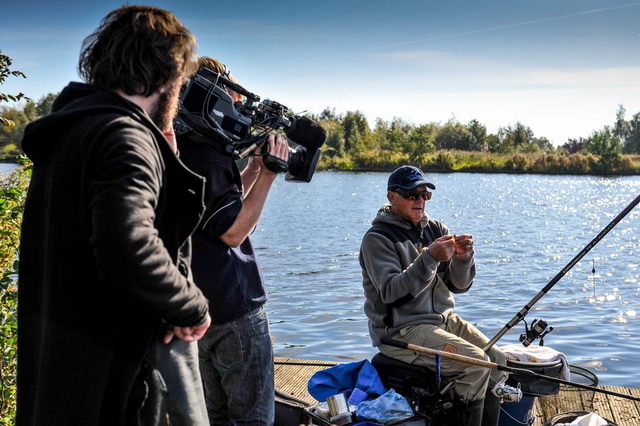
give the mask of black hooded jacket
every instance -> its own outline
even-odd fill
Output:
[[[52,114],[30,124],[26,129],[22,147],[33,163],[33,172],[24,213],[20,247],[18,351],[18,425],[107,425],[136,424],[146,396],[142,381],[154,365],[147,352],[151,341],[164,329],[163,323],[185,326],[202,324],[208,311],[208,301],[188,277],[188,261],[181,254],[202,215],[203,205],[203,179],[189,171],[174,155],[162,134],[142,109],[114,92],[79,83],[70,83],[55,101]]]

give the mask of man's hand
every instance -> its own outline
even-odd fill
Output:
[[[285,137],[279,134],[275,135],[271,134],[268,136],[266,150],[267,155],[275,158],[287,163],[289,156],[289,148],[288,143]],[[255,155],[254,157],[260,168],[260,172],[266,171],[275,175],[278,173],[271,170],[265,166],[264,159],[263,146],[261,146],[256,148]]]
[[[455,252],[454,239],[454,235],[443,235],[432,242],[426,249],[431,256],[437,260],[441,262],[447,261],[451,259]]]
[[[204,323],[198,326],[186,327],[173,326],[169,325],[166,332],[163,340],[165,344],[169,344],[174,336],[187,342],[194,342],[202,338],[212,322],[208,313]]]
[[[472,255],[474,251],[473,246],[474,244],[472,235],[468,234],[463,234],[461,235],[454,235],[454,239],[455,251],[456,258],[462,259],[466,259]]]

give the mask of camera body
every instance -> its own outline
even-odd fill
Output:
[[[230,154],[236,159],[244,158],[265,142],[270,132],[281,129],[292,140],[299,145],[290,153],[286,166],[281,169],[287,170],[286,181],[310,182],[321,152],[320,148],[326,139],[326,132],[317,124],[305,117],[292,116],[286,106],[271,100],[260,101],[260,97],[222,75],[206,68],[201,68],[197,73],[191,76],[181,91],[178,115],[174,121],[174,128],[177,136],[192,132],[218,145],[222,144],[226,152]],[[244,96],[244,101],[234,102],[227,90],[231,90]]]

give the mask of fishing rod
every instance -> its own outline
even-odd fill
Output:
[[[410,350],[436,356],[447,358],[453,360],[509,373],[516,373],[523,376],[536,378],[549,381],[602,393],[635,401],[640,401],[640,397],[625,394],[580,383],[573,382],[554,377],[543,375],[527,369],[514,367],[498,364],[493,362],[457,354],[446,352],[424,347],[398,340],[382,337],[381,342],[387,345]]]
[[[623,218],[640,202],[640,195],[639,195],[622,211],[584,248],[541,290],[488,342],[483,349],[485,352],[489,349],[510,329],[526,316],[529,311],[537,301],[541,299],[573,266],[577,263]]]

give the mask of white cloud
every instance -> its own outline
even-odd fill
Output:
[[[596,88],[634,86],[640,84],[640,66],[618,67],[601,67],[581,70],[537,67],[531,64],[525,66],[517,65],[501,60],[489,59],[483,56],[454,54],[447,52],[420,50],[422,51],[405,51],[373,55],[378,61],[398,64],[395,72],[402,72],[405,83],[408,79],[423,80],[436,80],[443,84],[451,83],[468,87],[472,83],[480,89],[485,85],[499,85],[506,86],[521,85],[529,87],[535,86],[565,88]]]

